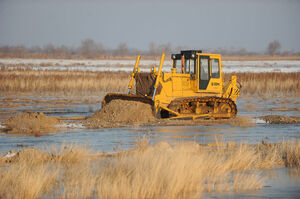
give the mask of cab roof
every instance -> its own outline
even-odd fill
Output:
[[[202,53],[202,50],[183,50],[179,53],[181,54],[172,54],[171,57],[173,60],[180,59],[181,59],[181,58],[183,54],[186,59],[194,59],[197,52],[198,53]]]
[[[173,54],[171,55],[171,59],[176,60],[180,60],[183,55],[184,55],[185,59],[195,59],[198,57],[195,55],[200,54],[204,56],[216,56],[220,57],[220,55],[219,54],[203,53],[202,50],[184,50],[179,53],[181,54]]]

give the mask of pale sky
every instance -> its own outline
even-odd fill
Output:
[[[0,45],[25,45],[29,47],[35,45],[43,46],[49,43],[60,45],[78,46],[83,39],[90,38],[109,48],[116,48],[120,42],[125,42],[130,48],[147,49],[151,41],[158,44],[170,42],[174,46],[188,46],[199,49],[204,48],[245,48],[250,51],[264,52],[269,42],[276,40],[281,42],[282,50],[291,50],[300,51],[300,0],[209,0],[205,1],[197,0],[80,0],[0,0]]]

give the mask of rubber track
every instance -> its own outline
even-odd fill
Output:
[[[172,108],[176,107],[176,110],[178,110],[179,106],[185,104],[189,103],[190,102],[200,102],[204,103],[209,102],[213,102],[226,103],[230,105],[232,111],[233,117],[237,114],[237,109],[236,104],[232,100],[228,98],[216,97],[190,97],[186,98],[182,98],[173,100],[170,104],[169,107],[173,110]]]
[[[237,109],[236,105],[232,100],[228,98],[214,97],[189,97],[187,98],[179,98],[174,100],[170,103],[169,108],[173,110],[174,106],[177,109],[173,111],[176,111],[181,104],[185,104],[191,102],[200,102],[204,103],[209,102],[214,102],[225,103],[229,104],[231,108],[233,111],[231,112],[234,118],[237,113]],[[118,100],[116,99],[131,101],[136,101],[145,103],[150,105],[153,106],[154,102],[153,102],[151,97],[137,95],[125,94],[109,93],[104,97],[103,104],[104,105],[109,103],[113,100]]]

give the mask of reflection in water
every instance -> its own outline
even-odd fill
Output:
[[[185,127],[179,126],[158,126],[160,127],[155,127],[151,129],[151,134],[155,134],[155,139],[158,139],[166,141],[173,140],[191,140],[196,141],[200,139],[204,136],[212,136],[210,137],[222,136],[221,134],[217,134],[217,132],[221,132],[221,129],[217,128],[210,127],[204,126],[199,126],[196,128],[194,127],[192,128],[188,126],[183,126]],[[209,134],[206,132],[216,132],[214,133],[209,133]],[[200,137],[198,138],[196,140],[196,137]]]
[[[291,180],[295,180],[298,181],[299,185],[300,183],[300,168],[291,168],[293,169],[288,169],[288,171],[287,171],[289,176]]]
[[[261,174],[265,176],[265,186],[260,190],[240,192],[239,193],[229,192],[231,193],[211,194],[207,194],[203,197],[205,198],[232,198],[236,199],[241,198],[299,198],[300,194],[300,182],[294,179],[294,177],[291,178],[290,174],[295,169],[283,168],[279,168],[281,169],[267,170],[263,170]]]

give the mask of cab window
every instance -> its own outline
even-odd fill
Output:
[[[185,74],[189,74],[190,72],[190,60],[189,59],[185,59]]]
[[[209,59],[207,58],[201,58],[200,61],[200,80],[209,80]]]
[[[190,63],[190,74],[195,74],[195,60],[191,60]]]
[[[177,70],[176,69],[177,73],[181,73],[181,64],[182,66],[181,60],[174,60],[174,68],[178,69]]]
[[[185,62],[185,73],[188,74],[195,74],[195,59],[186,59]]]
[[[211,77],[214,78],[220,78],[219,62],[219,60],[217,59],[211,59]]]
[[[196,64],[196,60],[194,59],[185,59],[184,66],[184,73],[187,74],[194,74],[196,73],[195,68]],[[177,73],[182,73],[182,60],[180,59],[176,59],[178,60],[173,60],[173,68],[176,68]]]

